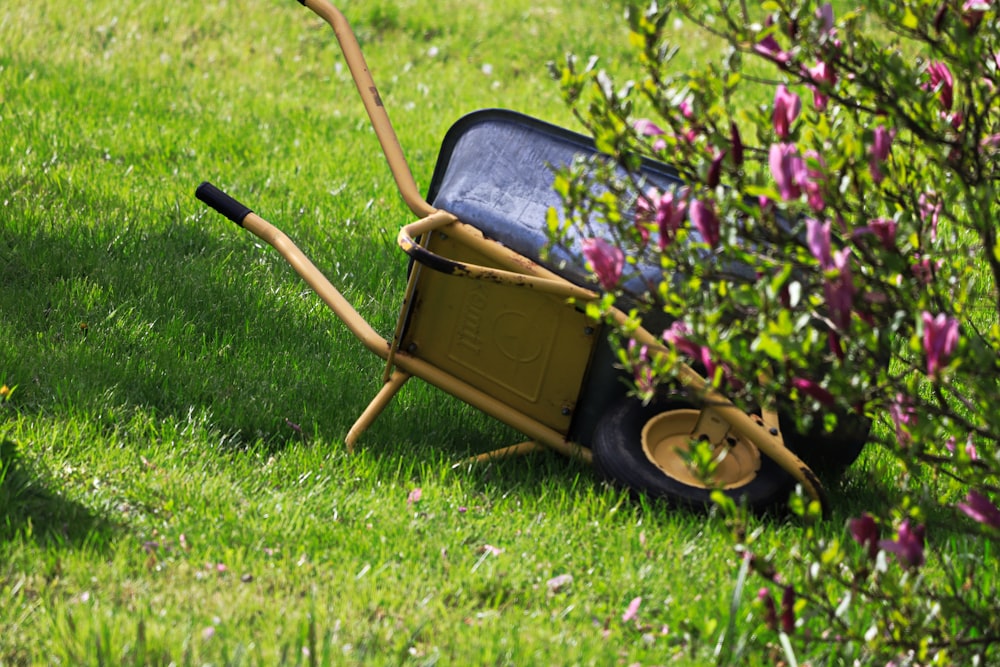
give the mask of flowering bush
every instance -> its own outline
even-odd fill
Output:
[[[844,540],[804,541],[801,573],[777,573],[759,557],[750,560],[781,592],[780,611],[768,587],[758,601],[762,624],[781,637],[785,655],[801,650],[843,661],[968,665],[1000,656],[996,568],[989,560],[999,546],[1000,364],[998,193],[1000,187],[1000,21],[994,0],[875,0],[852,12],[805,0],[771,0],[751,9],[745,2],[678,0],[669,8],[632,9],[628,18],[641,72],[621,87],[591,63],[582,70],[572,57],[558,71],[564,95],[616,168],[596,163],[575,165],[556,177],[567,211],[555,243],[571,229],[588,237],[581,249],[602,288],[616,296],[645,276],[628,296],[639,319],[670,324],[661,337],[668,358],[694,358],[715,385],[746,407],[779,401],[803,432],[835,434],[847,416],[866,415],[876,423],[872,436],[892,462],[883,484],[899,484],[897,506],[875,507],[849,523]],[[699,26],[724,44],[718,62],[676,72],[666,34],[673,21]],[[634,346],[621,346],[644,399],[673,379],[671,364],[649,364]],[[645,187],[638,173],[643,157],[675,166],[684,185],[666,192]],[[661,267],[660,281],[638,268]]]

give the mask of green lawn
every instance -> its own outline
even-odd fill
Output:
[[[381,362],[363,349],[275,253],[193,199],[197,183],[210,179],[286,230],[381,333],[392,333],[407,264],[394,243],[396,229],[413,218],[399,199],[329,28],[296,2],[138,3],[40,1],[0,8],[0,384],[16,388],[0,414],[0,664],[705,664],[725,642],[748,638],[752,582],[729,614],[740,563],[724,520],[646,505],[601,484],[586,467],[551,454],[452,469],[453,461],[518,440],[518,434],[431,388],[412,382],[348,456],[342,437],[380,385]],[[346,4],[420,186],[426,188],[443,132],[462,114],[481,107],[505,106],[574,128],[544,65],[567,52],[601,53],[610,69],[627,70],[620,3],[377,2]],[[868,456],[834,492],[834,515],[820,533],[841,537],[845,520],[876,501],[889,472]],[[780,517],[754,519],[759,549],[793,563],[802,526]],[[746,664],[770,664],[770,652],[751,643]],[[707,42],[679,27],[696,56]],[[643,599],[636,619],[621,619],[635,597]]]

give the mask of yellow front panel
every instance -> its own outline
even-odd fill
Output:
[[[511,407],[562,433],[567,432],[595,342],[595,327],[592,321],[562,298],[537,292],[532,289],[449,275],[423,268],[419,277],[409,324],[401,348],[499,399]],[[456,261],[497,268],[498,264],[445,234],[436,231],[427,245],[433,252]]]

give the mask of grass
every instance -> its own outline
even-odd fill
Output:
[[[286,230],[380,332],[392,331],[406,265],[393,243],[396,228],[411,217],[399,200],[328,28],[296,3],[71,3],[55,1],[10,4],[0,13],[0,326],[0,383],[16,387],[0,411],[0,664],[642,664],[710,662],[728,624],[738,565],[725,522],[632,500],[598,482],[588,469],[551,454],[453,469],[454,460],[518,440],[516,433],[435,390],[411,382],[349,457],[341,439],[378,387],[381,366],[321,305],[277,255],[193,200],[193,189],[202,179],[214,180]],[[567,51],[605,54],[610,68],[627,67],[619,4],[589,1],[568,6],[531,3],[390,2],[346,4],[421,187],[426,186],[443,132],[460,114],[489,105],[512,108],[574,127],[543,64]],[[845,519],[878,499],[879,480],[890,476],[873,456],[852,472],[837,498],[827,535],[839,535]],[[762,548],[788,557],[802,526],[782,519],[760,518]],[[749,593],[744,593],[734,628],[746,635]],[[637,621],[621,621],[630,599],[644,598]],[[769,655],[750,653],[747,664],[767,664]]]

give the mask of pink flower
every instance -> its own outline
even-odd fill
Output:
[[[689,99],[686,99],[680,103],[678,107],[683,117],[688,120],[692,120],[694,117],[694,113]]]
[[[959,321],[943,313],[939,314],[935,317],[924,310],[922,318],[924,328],[923,339],[923,345],[927,360],[928,375],[935,376],[942,367],[946,365],[959,340]]]
[[[735,121],[731,121],[730,130],[730,134],[731,152],[734,166],[738,168],[742,165],[744,158],[744,147],[739,129]],[[995,135],[998,139],[997,144],[1000,144],[1000,134]]]
[[[774,99],[773,122],[775,131],[781,139],[787,139],[789,135],[791,126],[797,118],[801,108],[801,101],[798,95],[789,91],[787,87],[783,84],[779,84]]]
[[[875,558],[879,549],[878,544],[879,533],[877,524],[872,516],[867,513],[863,513],[861,517],[849,520],[849,529],[852,537],[860,546],[868,548],[868,556],[871,560]]]
[[[943,110],[948,112],[952,109],[953,103],[953,89],[954,83],[952,75],[949,69],[945,63],[938,61],[932,61],[928,67],[929,82],[924,84],[924,88],[932,92],[938,92],[939,97],[939,101]]]
[[[660,250],[664,250],[674,239],[685,218],[687,204],[681,192],[674,192],[665,193],[659,197],[656,208],[655,220],[659,234],[659,244]]]
[[[962,6],[962,20],[970,30],[975,30],[979,25],[985,13],[990,7],[990,0],[966,0]]]
[[[965,453],[972,462],[978,460],[978,452],[974,443],[972,433],[970,433],[967,438],[966,445],[964,449]],[[949,452],[955,453],[956,449],[956,440],[954,436],[953,436],[948,439],[945,446]]]
[[[758,592],[757,598],[761,601],[765,608],[765,623],[768,628],[772,630],[777,630],[777,612],[774,600],[768,588],[762,587]]]
[[[722,162],[726,155],[726,151],[717,151],[710,164],[710,166],[706,176],[706,185],[710,188],[715,188],[719,183],[721,175],[721,168]]]
[[[603,289],[610,291],[614,289],[620,279],[625,259],[623,251],[599,238],[589,238],[582,241],[582,253],[591,265]]]
[[[564,574],[551,578],[546,583],[547,589],[552,593],[558,593],[572,584],[574,579],[571,574]]]
[[[870,233],[877,237],[882,246],[887,250],[891,250],[895,248],[895,243],[897,224],[894,220],[883,218],[879,218],[869,221],[867,226],[859,229],[855,232],[854,237],[866,233]]]
[[[810,218],[806,222],[807,230],[807,244],[812,254],[818,261],[825,274],[824,293],[827,305],[830,309],[831,319],[838,328],[844,329],[849,325],[855,291],[849,261],[851,248],[845,248],[832,253],[830,235],[831,222],[822,223]]]
[[[786,634],[791,634],[795,628],[795,616],[794,609],[795,595],[794,588],[788,584],[783,591],[781,606],[781,623],[782,631]]]
[[[825,88],[831,88],[837,83],[837,77],[832,67],[826,61],[818,61],[815,66],[806,70],[806,73],[814,85],[809,86],[813,93],[813,103],[816,110],[821,111],[825,110],[828,104],[829,96],[825,93],[821,91]]]
[[[987,497],[974,490],[970,490],[967,495],[965,502],[956,504],[959,509],[974,520],[989,527],[1000,530],[1000,509],[995,505],[991,503]]]
[[[831,221],[821,223],[817,220],[809,218],[806,222],[806,234],[807,245],[811,253],[819,262],[822,269],[827,270],[833,267],[830,230],[831,232]]]
[[[704,242],[714,249],[718,245],[720,237],[719,232],[719,222],[718,217],[711,202],[707,203],[699,199],[693,199],[690,204],[689,216],[691,221],[700,233]]]
[[[806,176],[802,185],[807,197],[807,202],[814,212],[820,213],[826,206],[823,194],[823,184],[826,177],[825,173],[826,165],[822,157],[814,151],[810,150],[804,155],[804,162],[806,166]]]
[[[909,397],[900,393],[890,405],[889,410],[890,417],[893,422],[898,443],[901,447],[906,448],[910,445],[912,440],[911,433],[911,427],[916,425],[917,421],[916,411]]]
[[[641,136],[661,136],[665,134],[664,130],[652,121],[648,119],[640,119],[633,122],[633,127]],[[662,139],[658,139],[654,142],[652,147],[654,151],[659,151],[666,148],[666,142]]]
[[[771,146],[769,152],[769,165],[772,176],[778,185],[780,196],[786,201],[800,197],[802,192],[801,187],[808,179],[808,174],[805,162],[798,153],[796,146],[792,144],[782,143],[776,143]]]
[[[884,176],[880,168],[881,164],[888,158],[895,132],[887,130],[883,125],[879,125],[874,131],[873,141],[870,150],[869,168],[874,181],[877,185],[883,180]]]
[[[407,504],[413,504],[417,503],[421,500],[422,496],[422,488],[414,488],[409,492],[406,500]]]
[[[934,273],[937,266],[930,258],[921,258],[919,254],[915,254],[915,262],[911,264],[911,271],[914,277],[921,283],[925,285],[930,284],[934,277]]]
[[[827,390],[814,381],[803,378],[793,378],[791,383],[794,388],[815,399],[824,405],[829,406],[833,405],[835,401],[834,396]]]
[[[897,538],[893,540],[879,540],[879,547],[884,550],[895,554],[902,565],[912,568],[918,568],[925,563],[924,546],[925,530],[923,524],[911,528],[908,518],[902,522],[897,531]]]
[[[777,63],[784,64],[790,61],[792,56],[791,52],[783,51],[771,32],[754,46],[755,52]],[[773,18],[769,14],[764,25],[769,29],[774,23]]]
[[[642,602],[642,597],[636,597],[632,599],[622,617],[622,622],[627,622],[636,618],[639,608]]]
[[[878,218],[869,221],[868,225],[856,229],[851,236],[852,239],[857,239],[869,234],[874,235],[886,250],[894,250],[895,244],[897,225],[896,221],[885,218]]]
[[[824,287],[824,293],[827,305],[830,309],[830,318],[839,329],[846,329],[849,325],[853,306],[855,291],[849,260],[852,248],[846,247],[832,254],[833,267],[836,271],[835,277],[828,277]]]
[[[678,353],[683,354],[702,364],[706,370],[707,376],[711,379],[715,372],[716,365],[711,356],[711,350],[706,346],[700,346],[686,337],[691,333],[689,326],[680,321],[675,321],[669,328],[663,331],[662,338],[666,344],[675,349]]]
[[[821,32],[826,35],[828,35],[832,33],[834,26],[834,14],[832,5],[828,2],[818,8],[815,12],[816,17],[821,21]]]
[[[921,193],[918,199],[918,214],[921,221],[930,225],[930,234],[932,242],[936,240],[937,229],[942,208],[942,203],[937,193],[932,192],[930,193]]]

